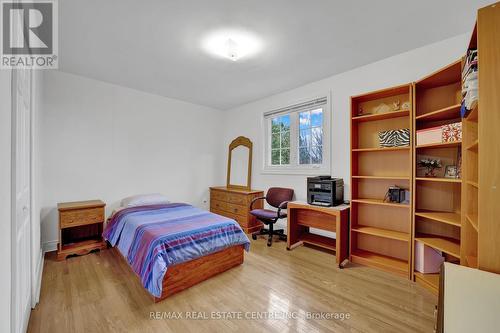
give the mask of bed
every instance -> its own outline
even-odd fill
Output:
[[[168,204],[144,205],[120,209],[109,218],[104,231],[103,236],[114,249],[127,263],[139,278],[142,285],[153,297],[155,302],[162,300],[175,293],[190,287],[211,277],[243,263],[244,257],[244,250],[249,251],[250,241],[236,221],[183,203],[170,203]]]

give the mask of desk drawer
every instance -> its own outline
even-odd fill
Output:
[[[60,222],[61,228],[65,228],[78,226],[104,222],[104,208],[91,208],[89,209],[73,210],[60,212]]]

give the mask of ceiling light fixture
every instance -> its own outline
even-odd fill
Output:
[[[229,38],[226,43],[227,51],[227,56],[230,60],[234,61],[238,60],[238,56],[237,47],[238,47],[237,43],[230,38]]]
[[[235,61],[245,58],[248,58],[260,52],[263,47],[262,41],[255,35],[249,32],[241,30],[231,30],[218,30],[208,34],[202,41],[202,48],[208,53],[218,57],[222,57],[230,60]]]

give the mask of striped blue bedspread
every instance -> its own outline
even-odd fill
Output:
[[[109,220],[103,233],[103,237],[119,250],[126,259],[134,271],[139,276],[144,287],[155,297],[160,297],[162,293],[162,282],[168,267],[195,259],[237,245],[244,245],[245,249],[249,250],[250,242],[238,223],[231,219],[208,212],[183,203],[132,207],[123,209],[114,214]]]

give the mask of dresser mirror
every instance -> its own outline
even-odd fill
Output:
[[[228,159],[227,182],[227,187],[230,188],[246,190],[250,190],[251,186],[252,153],[252,149],[253,145],[250,139],[240,136],[232,141],[229,146]]]

